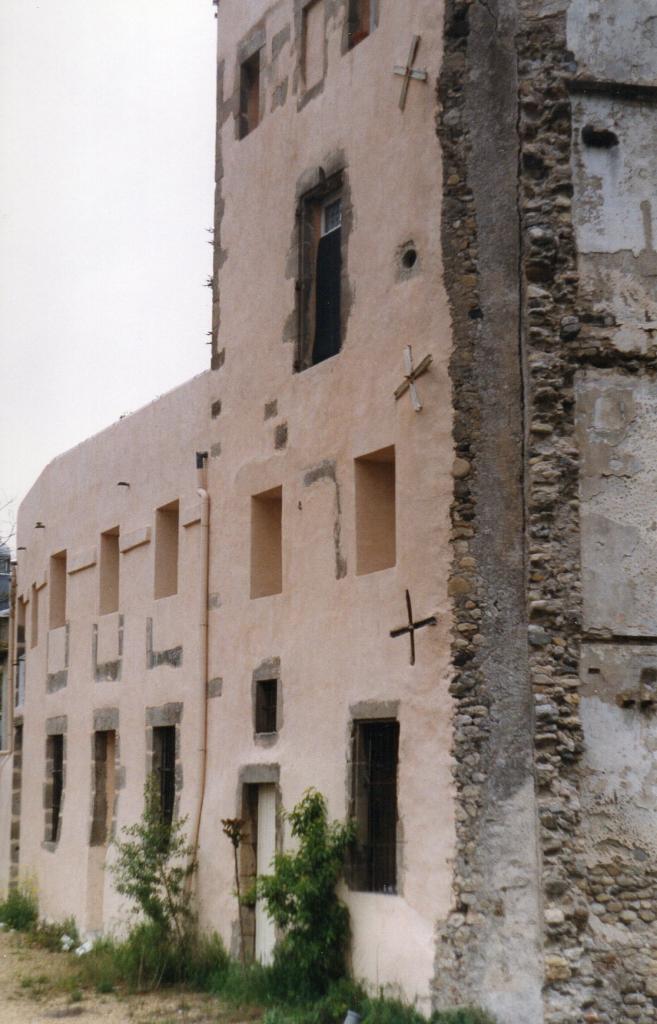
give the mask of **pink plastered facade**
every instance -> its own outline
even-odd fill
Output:
[[[19,823],[0,851],[0,879],[34,882],[43,914],[59,919],[72,913],[83,933],[125,928],[127,909],[112,887],[110,842],[93,843],[96,732],[114,732],[113,798],[107,838],[140,817],[145,777],[153,766],[153,730],[175,728],[175,813],[195,824],[204,782],[195,891],[201,926],[217,930],[234,953],[238,939],[231,846],[222,833],[221,819],[244,815],[254,787],[275,786],[277,849],[290,846],[283,816],[311,786],[325,794],[332,819],[354,813],[354,736],[361,723],[398,723],[394,882],[340,886],[352,917],[352,971],[373,987],[387,986],[428,1007],[435,955],[435,928],[450,912],[455,829],[451,757],[449,547],[453,454],[450,379],[451,324],[441,269],[441,156],[435,129],[442,15],[430,0],[372,4],[369,34],[350,45],[350,4],[322,2],[317,46],[317,15],[293,0],[222,0],[218,8],[217,185],[212,369],[59,457],[46,468],[20,507],[17,592],[26,603],[25,690],[13,720],[22,732]],[[342,205],[341,351],[313,366],[303,325],[304,249],[300,208],[336,180]],[[48,736],[66,737],[58,836],[48,835]],[[255,704],[262,679],[277,680],[277,729],[256,734]],[[55,555],[66,553],[65,623],[49,629]],[[415,363],[433,357],[417,383],[421,411],[409,391],[394,397],[405,376],[404,348],[411,345]],[[412,36],[420,36],[414,65],[428,74],[410,81],[403,111],[399,101]],[[436,619],[415,632],[415,661],[411,664],[409,635],[390,636],[407,622],[407,590],[416,620]],[[118,530],[118,602],[101,578],[103,557],[110,566]],[[9,766],[0,778],[2,820],[11,818],[12,776]],[[257,88],[257,123],[245,130],[245,99],[247,88]],[[248,83],[242,65],[259,52],[259,81]],[[155,563],[175,558],[175,579]]]

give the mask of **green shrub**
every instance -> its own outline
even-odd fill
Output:
[[[332,983],[347,975],[346,960],[350,934],[348,909],[337,899],[336,886],[343,872],[345,855],[354,835],[353,823],[328,822],[326,801],[322,794],[310,789],[288,815],[292,836],[299,841],[297,851],[276,854],[272,874],[257,878],[257,896],[265,901],[269,915],[284,935],[274,950],[272,982],[282,999],[303,1004],[324,995]]]
[[[183,941],[184,934],[190,923],[191,913],[185,883],[195,866],[192,847],[187,845],[185,833],[186,819],[175,820],[170,825],[163,820],[158,780],[155,774],[150,774],[144,788],[144,809],[140,821],[122,830],[123,839],[115,840],[117,856],[111,867],[117,891],[133,901],[146,919],[164,935],[175,934],[179,942]]]
[[[38,904],[35,895],[27,889],[16,888],[9,891],[6,899],[0,905],[0,920],[6,927],[23,932],[29,931],[35,926],[38,919]]]

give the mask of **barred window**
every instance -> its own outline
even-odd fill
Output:
[[[397,892],[397,780],[399,737],[399,722],[392,720],[354,721],[352,789],[352,812],[356,822],[357,834],[349,874],[351,887],[358,890],[392,894]]]

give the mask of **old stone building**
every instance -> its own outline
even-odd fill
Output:
[[[509,1024],[626,1024],[657,1019],[657,724],[657,518],[652,511],[657,450],[657,264],[653,202],[657,189],[657,13],[651,0],[360,0],[221,0],[218,6],[217,150],[211,370],[50,463],[21,506],[12,660],[25,662],[0,787],[0,874],[6,884],[34,877],[44,914],[75,917],[90,933],[119,926],[123,909],[111,885],[112,834],[139,816],[146,773],[159,771],[164,815],[187,814],[200,859],[196,890],[201,922],[238,947],[230,849],[220,819],[240,814],[250,828],[241,866],[246,880],[289,841],[281,815],[311,785],[326,794],[333,817],[355,816],[359,835],[342,892],[352,914],[354,974],[435,1007],[478,1002]],[[249,922],[249,951],[266,962],[276,937],[260,907]]]

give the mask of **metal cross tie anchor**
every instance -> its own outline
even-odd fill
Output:
[[[390,637],[395,638],[409,633],[410,645],[410,666],[415,665],[415,631],[426,626],[433,626],[437,625],[437,619],[434,615],[414,623],[410,594],[407,588],[405,592],[408,617],[408,625],[390,631]]]
[[[400,109],[404,112],[406,103],[408,91],[411,79],[426,82],[428,79],[428,72],[424,69],[416,69],[412,67],[414,61],[418,50],[421,38],[419,35],[414,35],[412,39],[409,55],[406,66],[394,66],[394,73],[404,78],[399,104]]]
[[[426,355],[415,369],[413,365],[412,350],[410,345],[404,349],[404,357],[405,379],[397,388],[394,393],[396,401],[409,389],[413,405],[416,412],[421,411],[423,407],[417,392],[415,381],[428,370],[433,358],[432,355]]]

